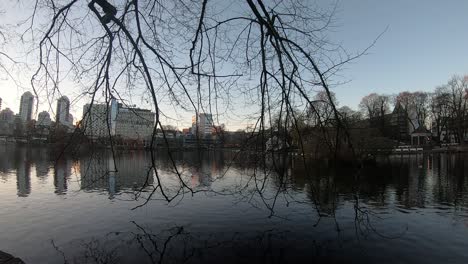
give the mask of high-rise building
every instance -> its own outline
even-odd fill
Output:
[[[56,125],[60,124],[65,126],[69,126],[70,121],[69,119],[70,103],[69,99],[65,96],[61,96],[57,101],[56,118]]]
[[[212,114],[201,113],[192,117],[192,134],[196,135],[203,136],[211,135],[214,126],[213,123]]]
[[[34,97],[29,91],[24,93],[21,97],[19,113],[19,115],[22,121],[25,122],[32,120],[33,111],[34,103]]]
[[[137,108],[131,108],[123,107],[119,104],[116,121],[116,130],[115,134],[125,139],[146,140],[150,140],[152,135],[155,121],[155,114],[149,110]]]

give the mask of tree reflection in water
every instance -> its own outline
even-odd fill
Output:
[[[304,257],[311,259],[335,257],[339,249],[345,247],[343,259],[362,259],[362,255],[356,253],[355,244],[369,255],[373,245],[396,245],[391,242],[379,242],[375,240],[411,241],[422,234],[424,238],[430,238],[431,232],[441,232],[447,229],[421,230],[413,222],[415,215],[426,214],[425,221],[438,225],[442,217],[461,221],[464,227],[466,220],[463,215],[467,208],[468,190],[466,166],[467,160],[464,154],[449,155],[445,154],[382,157],[376,165],[359,169],[348,167],[329,167],[320,162],[304,161],[298,156],[286,155],[268,159],[259,159],[256,154],[247,152],[211,151],[174,152],[172,156],[182,178],[174,175],[172,161],[162,153],[157,156],[156,164],[167,192],[180,197],[169,204],[156,194],[151,196],[155,182],[149,155],[140,151],[117,153],[115,169],[108,152],[104,152],[57,159],[44,157],[44,150],[17,148],[8,150],[11,155],[0,155],[0,177],[3,182],[16,180],[17,195],[25,201],[33,198],[37,187],[47,183],[47,177],[53,179],[52,194],[62,197],[72,194],[104,194],[115,202],[127,202],[131,209],[149,202],[135,212],[148,211],[148,217],[156,217],[152,225],[140,218],[126,219],[135,221],[131,232],[120,224],[112,232],[103,237],[99,234],[77,242],[63,242],[63,238],[54,240],[55,249],[63,251],[68,263],[133,263],[132,259],[141,259],[141,263],[215,262],[219,260],[235,262],[280,262],[285,259],[298,261]],[[232,209],[210,215],[216,221],[239,220],[220,225],[231,229],[223,231],[203,225],[203,221],[213,223],[212,219],[204,219],[205,215],[197,211],[221,204]],[[175,221],[173,226],[167,227],[169,220],[157,218],[166,207],[174,207],[175,215],[197,223],[199,228]],[[280,224],[266,227],[264,219],[246,220],[243,213],[252,209]],[[180,192],[180,178],[192,188],[193,192]],[[117,216],[106,211],[112,216],[102,217],[112,225],[120,222],[111,218]],[[257,228],[248,228],[253,223],[258,224]],[[406,250],[397,246],[397,252]],[[98,202],[95,196],[87,196]],[[101,227],[96,221],[91,224]]]
[[[265,230],[247,234],[226,232],[222,238],[217,234],[206,234],[192,233],[183,226],[176,226],[154,233],[148,228],[132,222],[135,228],[130,232],[112,232],[101,238],[95,238],[85,241],[80,241],[78,249],[71,246],[65,249],[57,246],[53,240],[51,242],[57,253],[63,257],[64,263],[198,263],[280,263],[300,261],[305,255],[294,255],[294,241],[288,238],[288,232],[276,230]],[[307,256],[319,260],[326,260],[331,256],[323,256],[327,245],[319,245],[314,241]]]
[[[172,155],[187,185],[193,186],[194,193],[207,192],[236,196],[237,201],[250,201],[258,206],[262,204],[273,211],[275,200],[280,198],[292,203],[297,202],[307,202],[315,205],[320,215],[331,216],[343,200],[355,202],[355,197],[366,203],[371,201],[374,207],[383,207],[396,200],[405,209],[424,206],[429,202],[436,202],[441,205],[466,206],[467,174],[466,168],[468,161],[463,154],[443,154],[403,156],[395,156],[381,160],[378,166],[359,169],[344,167],[328,167],[318,162],[309,161],[305,163],[298,157],[284,156],[262,160],[255,153],[217,152],[176,152]],[[74,176],[79,181],[81,190],[86,192],[105,191],[112,195],[126,193],[133,193],[135,199],[146,199],[147,195],[137,195],[141,191],[148,191],[148,187],[155,184],[149,155],[144,152],[137,152],[122,153],[116,156],[116,169],[114,167],[110,153],[100,153],[71,157],[66,156],[56,160],[44,148],[14,148],[7,151],[2,148],[0,158],[0,171],[5,182],[7,174],[14,171],[17,178],[17,190],[19,196],[28,196],[31,191],[31,171],[33,167],[37,177],[44,181],[52,167],[53,171],[55,191],[59,195],[67,192],[67,186]],[[156,162],[167,184],[166,191],[170,191],[171,187],[178,187],[178,179],[172,175],[174,171],[167,155],[161,153],[157,158]],[[298,200],[297,192],[307,191],[307,199]]]

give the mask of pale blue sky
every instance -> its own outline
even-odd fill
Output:
[[[413,1],[405,0],[384,1],[368,0],[343,0],[339,2],[334,26],[329,37],[336,43],[341,43],[344,48],[351,53],[359,52],[369,46],[380,33],[385,32],[366,55],[347,65],[345,70],[340,73],[342,81],[350,81],[333,89],[336,93],[340,105],[346,105],[356,109],[362,97],[372,92],[393,94],[406,90],[413,91],[420,90],[431,91],[437,86],[445,83],[454,74],[468,74],[468,0],[450,0],[446,1],[426,0]],[[0,79],[0,95],[3,99],[5,107],[9,107],[18,112],[19,98],[24,90],[15,89],[16,85],[3,75]],[[8,13],[0,19],[0,23],[15,16],[8,10],[4,10]],[[20,77],[27,90],[30,75]],[[329,0],[320,0],[319,5],[329,6],[335,1]],[[76,105],[74,109],[74,116],[81,115],[81,105]],[[241,125],[233,123],[242,121],[231,121],[231,129],[236,129]],[[190,118],[185,118],[186,123],[190,123]]]
[[[344,79],[350,82],[335,89],[340,105],[348,105],[355,109],[363,96],[372,92],[392,94],[405,90],[413,91],[418,90],[431,91],[437,86],[445,83],[454,74],[468,74],[468,1],[462,0],[450,0],[446,1],[430,0],[418,1],[398,0],[386,1],[364,0],[345,0],[339,2],[339,10],[337,15],[339,27],[334,30],[333,39],[340,42],[350,51],[361,50],[389,26],[386,31],[367,55],[348,65],[346,70],[342,72]]]

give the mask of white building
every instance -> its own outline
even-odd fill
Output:
[[[211,135],[213,130],[214,125],[213,122],[212,114],[201,113],[192,117],[192,134],[197,135],[204,136]]]
[[[98,103],[88,104],[84,105],[83,110],[83,114],[82,127],[84,134],[92,138],[98,138],[107,137],[115,135],[115,126],[116,118],[118,107],[115,99],[113,99],[107,104],[96,104]]]
[[[25,122],[32,120],[33,111],[34,103],[34,96],[29,92],[25,92],[21,97],[19,115],[22,121]]]
[[[136,108],[126,108],[119,104],[116,121],[116,125],[115,134],[125,139],[144,140],[150,140],[153,132],[155,121],[155,114],[149,110]]]
[[[83,127],[85,135],[95,138],[114,136],[118,136],[124,139],[143,140],[150,140],[152,135],[155,121],[155,114],[149,110],[144,109],[123,107],[121,104],[117,104],[115,99],[112,99],[109,105],[105,104],[94,104],[91,106],[88,104],[85,105],[83,111]]]

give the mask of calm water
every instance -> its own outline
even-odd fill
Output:
[[[110,155],[105,153],[63,157],[57,160],[46,149],[0,146],[0,249],[21,258],[27,263],[240,263],[295,263],[309,259],[329,262],[428,263],[468,263],[468,169],[468,155],[416,155],[383,159],[377,167],[356,172],[349,169],[330,170],[308,163],[306,168],[302,161],[290,158],[279,161],[266,161],[266,170],[256,162],[256,158],[243,153],[239,155],[234,152],[197,152],[175,153],[173,157],[183,180],[195,193],[180,191],[180,182],[167,155],[159,154],[156,159],[159,177],[163,183],[165,194],[177,197],[169,203],[165,201],[158,190],[147,204],[143,206],[158,182],[150,168],[151,160],[149,154],[142,152],[119,153],[116,158],[116,172]]]

